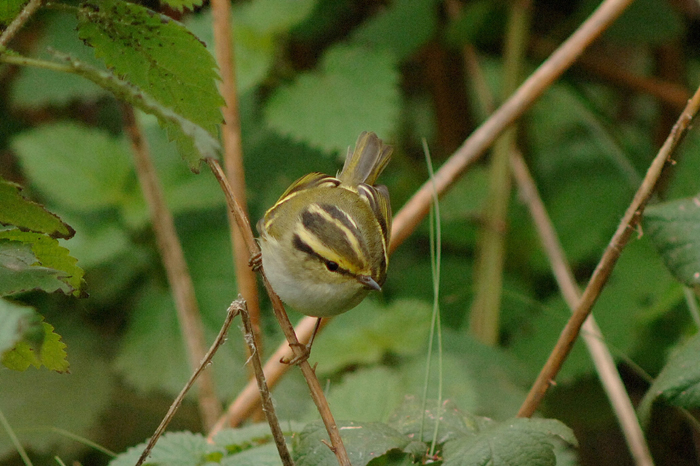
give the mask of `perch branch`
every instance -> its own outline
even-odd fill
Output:
[[[573,313],[563,330],[556,344],[518,413],[518,417],[530,417],[538,407],[547,390],[553,381],[574,344],[583,323],[589,315],[594,304],[611,273],[623,249],[637,228],[645,207],[666,165],[672,163],[671,156],[687,131],[700,106],[700,88],[698,88],[677,121],[668,137],[652,162],[642,182],[615,233],[609,243]]]
[[[194,288],[175,227],[173,217],[166,204],[156,171],[149,154],[147,143],[136,120],[133,108],[127,104],[121,105],[126,131],[131,143],[138,178],[148,207],[153,228],[161,257],[174,298],[181,332],[186,347],[190,368],[194,372],[206,353],[206,341],[201,317],[196,299]],[[203,424],[208,429],[214,424],[221,413],[221,406],[217,398],[211,370],[205,370],[198,384],[198,395],[199,409]]]

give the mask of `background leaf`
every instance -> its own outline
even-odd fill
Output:
[[[0,213],[0,223],[13,225],[21,229],[26,229],[47,234],[53,237],[71,238],[75,233],[74,230],[57,216],[51,213],[42,206],[27,199],[21,195],[21,187],[15,184],[0,179],[0,203],[4,206]]]
[[[69,363],[67,359],[66,346],[61,340],[61,336],[54,332],[54,327],[45,322],[42,322],[44,335],[41,345],[37,348],[32,347],[27,341],[19,341],[13,350],[4,354],[2,360],[3,365],[11,369],[18,371],[25,371],[31,366],[37,369],[44,367],[49,370],[61,373],[68,371]]]

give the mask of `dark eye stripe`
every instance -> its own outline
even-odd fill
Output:
[[[364,261],[358,256],[358,252],[353,248],[351,243],[347,236],[348,232],[334,221],[327,219],[321,214],[316,212],[312,212],[307,209],[302,212],[302,226],[330,249],[336,252],[339,256],[347,259],[350,263],[355,264],[358,268],[362,268]],[[341,221],[337,222],[344,225]]]

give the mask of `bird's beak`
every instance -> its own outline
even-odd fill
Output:
[[[358,281],[366,287],[377,291],[381,291],[381,286],[371,277],[367,275],[359,275],[356,277]]]

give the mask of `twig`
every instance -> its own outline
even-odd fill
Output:
[[[442,166],[435,175],[438,194],[442,195],[469,166],[477,160],[505,128],[509,126],[525,112],[534,102],[581,54],[586,47],[593,41],[631,4],[633,0],[604,0],[601,4],[581,26],[548,58],[489,119],[476,129],[462,145]],[[390,248],[391,252],[410,235],[429,211],[432,190],[430,182],[426,182],[411,198],[394,218],[392,230],[392,239]]]
[[[210,439],[226,426],[236,427],[251,415],[260,405],[261,401],[255,379],[251,380],[230,405],[227,411],[217,422],[209,433],[208,438]],[[285,342],[279,346],[276,352],[269,357],[263,369],[265,377],[269,386],[273,387],[289,369],[291,365],[280,362],[282,359],[291,360],[294,356],[290,346]],[[317,318],[303,318],[295,328],[295,332],[301,344],[307,344],[311,337],[316,324]],[[322,319],[321,328],[328,323],[331,319]]]
[[[9,42],[27,21],[42,5],[42,0],[30,0],[17,16],[0,35],[0,53]]]
[[[298,364],[307,382],[313,400],[316,405],[329,435],[334,453],[341,466],[350,466],[350,462],[331,411],[320,384],[308,361],[304,361]],[[241,230],[251,256],[259,255],[259,249],[255,241],[247,218],[243,213],[218,162],[212,158],[206,160],[225,194],[230,210],[234,215],[238,226]],[[263,270],[261,268],[260,272],[267,292],[270,298],[274,313],[291,348],[295,357],[301,359],[305,356],[304,351],[298,340],[293,327],[288,318],[281,301],[268,282]]]
[[[151,438],[135,466],[141,466],[150,454],[151,451],[178,409],[187,393],[194,383],[197,378],[209,365],[214,355],[218,349],[225,341],[228,330],[235,316],[240,312],[243,302],[239,296],[239,299],[233,302],[228,308],[226,317],[218,335],[197,368],[174,401],[163,419]]]
[[[620,424],[633,457],[637,465],[652,466],[653,460],[631,401],[616,367],[615,362],[603,339],[602,334],[592,314],[583,323],[583,337],[607,395]],[[580,292],[553,225],[542,200],[539,195],[536,185],[519,151],[513,151],[511,159],[512,170],[520,191],[521,197],[528,206],[543,246],[562,294],[571,310],[575,309],[580,299]]]
[[[212,0],[211,3],[215,50],[221,76],[220,91],[225,101],[225,105],[222,109],[224,120],[222,127],[222,134],[224,150],[224,163],[226,174],[243,212],[247,215],[246,193],[238,99],[236,88],[235,64],[233,54],[233,44],[230,23],[230,0]],[[249,255],[241,231],[235,226],[236,220],[229,213],[229,221],[237,285],[248,305],[258,350],[262,353],[262,343],[260,327],[260,311],[256,276],[248,265]]]
[[[596,268],[574,312],[561,334],[553,350],[518,413],[519,417],[529,417],[533,414],[572,348],[580,329],[612,271],[623,249],[636,229],[646,204],[653,192],[666,164],[671,162],[671,156],[687,131],[692,120],[700,107],[700,87],[689,102],[677,121],[668,137],[649,167],[645,177]]]
[[[286,466],[293,466],[294,464],[286,444],[283,432],[278,421],[268,386],[265,379],[259,353],[257,348],[251,320],[244,300],[241,297],[242,303],[240,310],[244,326],[243,333],[251,355],[250,359],[252,363],[259,390],[260,397],[262,401],[262,407],[268,421],[279,454],[283,464]]]
[[[136,121],[133,108],[127,104],[121,105],[126,131],[130,139],[138,177],[148,208],[161,257],[175,301],[180,328],[186,347],[190,367],[192,371],[196,370],[206,351],[206,340],[193,285],[175,227],[173,218],[165,202],[155,169],[151,161],[146,141]],[[198,384],[199,411],[206,430],[215,423],[221,412],[221,406],[217,398],[211,370],[206,370]]]

